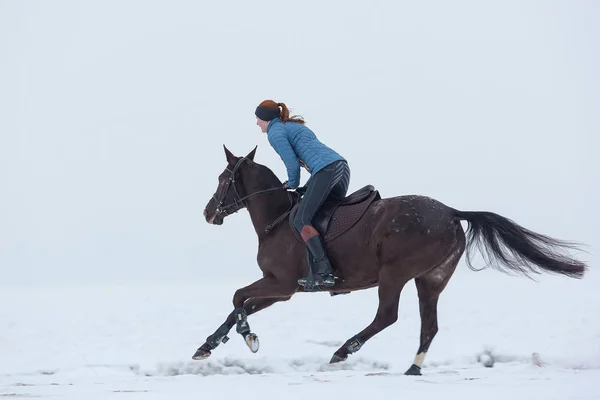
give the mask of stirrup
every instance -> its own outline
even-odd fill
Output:
[[[322,286],[331,287],[335,285],[335,278],[333,274],[329,274],[325,276],[319,275],[318,276],[320,277],[320,281],[316,281],[316,283],[320,286]]]
[[[343,291],[339,292],[333,291],[329,291],[331,297],[332,297],[340,295],[346,295],[351,293],[348,291]]]
[[[302,278],[298,280],[298,284],[302,286],[307,290],[319,290],[320,287],[334,287],[336,278],[331,274],[325,276],[317,275],[317,279]]]

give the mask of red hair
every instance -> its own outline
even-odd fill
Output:
[[[283,103],[277,103],[272,100],[263,100],[258,106],[270,109],[279,109],[279,115],[283,123],[284,122],[295,122],[305,124],[304,120],[301,116],[295,115],[290,118],[290,113],[288,107]]]

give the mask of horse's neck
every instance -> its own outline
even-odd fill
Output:
[[[278,191],[269,192],[257,195],[252,197],[247,200],[247,208],[255,230],[259,238],[265,235],[265,231],[266,227],[282,216],[292,205],[291,198],[285,190],[276,190]]]

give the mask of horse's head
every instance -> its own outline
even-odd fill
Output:
[[[236,157],[224,146],[225,153],[227,161],[227,165],[223,172],[219,175],[217,190],[207,204],[204,211],[204,215],[208,223],[212,224],[221,225],[226,216],[236,212],[245,207],[244,200],[246,197],[246,189],[244,186],[243,170],[249,162],[253,161],[256,150],[256,146],[246,157]]]

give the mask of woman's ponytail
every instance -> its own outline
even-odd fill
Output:
[[[285,104],[286,103],[277,103],[277,104],[281,109],[280,115],[281,119],[284,123],[287,122],[295,122],[299,123],[304,124],[305,122],[301,116],[295,115],[290,118],[290,114],[289,110]]]

